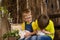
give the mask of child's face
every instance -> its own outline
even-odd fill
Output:
[[[32,21],[32,17],[31,12],[27,12],[29,13],[24,13],[23,15],[23,19],[24,21],[28,22]]]

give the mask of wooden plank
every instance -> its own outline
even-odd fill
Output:
[[[60,14],[52,14],[47,16],[49,16],[49,17],[54,19],[55,18],[60,18]]]

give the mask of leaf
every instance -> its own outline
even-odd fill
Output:
[[[3,39],[7,38],[7,34],[4,34],[3,37]]]

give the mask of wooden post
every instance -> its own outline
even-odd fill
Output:
[[[57,14],[60,14],[60,11],[59,0],[55,1],[57,2]],[[60,25],[60,18],[57,18],[57,25]]]
[[[41,5],[41,13],[43,14],[47,13],[47,6],[45,0],[42,0]]]
[[[27,6],[25,7],[29,8],[29,5],[28,0],[26,0],[27,4],[26,2]]]
[[[48,14],[52,14],[52,7],[51,9],[52,0],[46,0],[48,1],[47,6],[47,12]]]
[[[16,1],[17,5],[17,25],[19,21],[19,0]]]
[[[2,40],[2,30],[1,27],[2,29],[1,24],[1,10],[0,12],[0,39]]]

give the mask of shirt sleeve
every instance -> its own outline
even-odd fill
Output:
[[[50,20],[50,32],[54,34],[55,32],[54,25],[53,21]]]

